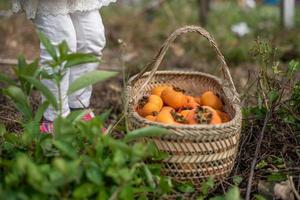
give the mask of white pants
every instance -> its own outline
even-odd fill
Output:
[[[77,12],[65,15],[59,15],[37,16],[34,21],[36,28],[47,36],[54,45],[56,45],[65,40],[72,52],[92,53],[99,57],[102,55],[101,52],[105,45],[106,41],[104,28],[100,14],[98,10],[91,10],[93,11]],[[62,101],[62,115],[67,116],[70,112],[70,108],[83,108],[89,106],[92,89],[92,87],[89,87],[76,92],[70,96],[67,96],[67,91],[70,83],[84,74],[96,68],[97,64],[93,63],[74,67],[68,70],[61,83]],[[47,61],[51,60],[50,56],[46,51],[42,43],[40,46],[40,57],[42,66],[51,73],[51,67],[46,65]],[[45,84],[56,97],[58,101],[58,89],[52,80],[42,80],[43,84]],[[52,121],[57,117],[58,113],[50,106],[43,115],[45,119]],[[46,100],[43,97],[42,101]]]

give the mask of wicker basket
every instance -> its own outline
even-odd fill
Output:
[[[227,65],[214,40],[207,31],[200,27],[194,26],[187,26],[177,30],[169,36],[154,60],[149,66],[152,67],[152,72],[147,72],[143,71],[129,80],[126,92],[126,99],[128,106],[129,129],[136,129],[147,126],[158,126],[163,127],[169,130],[168,134],[159,138],[144,138],[144,142],[154,142],[160,151],[166,152],[170,155],[167,159],[163,160],[163,174],[167,175],[180,182],[190,181],[197,186],[204,180],[211,176],[215,178],[219,182],[228,176],[233,167],[237,152],[240,135],[242,118],[238,95],[235,88]],[[185,90],[189,95],[197,95],[208,90],[213,91],[220,96],[225,105],[224,109],[230,116],[232,120],[229,122],[217,125],[166,125],[149,121],[141,117],[135,112],[135,108],[139,99],[144,95],[148,95],[151,89],[161,84],[167,84],[179,87]],[[162,60],[171,43],[179,36],[189,32],[195,32],[206,38],[214,48],[217,54],[218,60],[221,62],[223,77],[222,81],[216,77],[206,73],[198,72],[166,71],[157,71]]]

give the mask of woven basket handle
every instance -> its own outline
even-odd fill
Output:
[[[140,88],[139,92],[140,91],[146,86],[153,77],[155,73],[160,65],[166,53],[170,46],[174,41],[177,37],[190,32],[195,32],[206,38],[214,48],[215,51],[217,55],[218,60],[221,62],[222,72],[224,79],[228,82],[229,86],[229,88],[235,97],[239,97],[235,87],[228,67],[225,61],[224,57],[218,47],[214,39],[206,30],[201,27],[197,26],[186,26],[178,29],[169,36],[162,46],[160,50],[152,62],[147,65],[136,77],[133,81],[137,80],[151,67],[152,67],[152,71],[147,79]]]

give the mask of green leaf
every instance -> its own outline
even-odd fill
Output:
[[[114,153],[113,158],[113,163],[117,165],[117,166],[121,166],[125,164],[126,162],[126,157],[122,151],[120,150],[118,150]]]
[[[108,137],[103,140],[107,142],[107,143],[111,148],[120,150],[127,154],[130,154],[131,152],[131,147],[125,143],[120,141],[118,141],[114,139]]]
[[[85,199],[91,196],[97,192],[97,188],[94,184],[88,183],[83,183],[83,184],[79,186],[76,188],[75,189],[72,195],[73,195],[74,198],[81,199]]]
[[[50,54],[53,59],[53,60],[57,60],[57,55],[55,47],[51,44],[50,40],[47,38],[43,32],[39,32],[39,34],[38,32],[39,38],[41,42],[45,48],[48,53]]]
[[[60,150],[60,152],[69,157],[75,159],[77,157],[77,153],[75,149],[70,145],[67,143],[61,141],[57,141],[57,140],[53,142],[54,146],[58,149]]]
[[[233,179],[234,184],[237,186],[242,183],[243,179],[242,177],[238,176],[234,176]]]
[[[66,41],[64,40],[63,42],[59,44],[58,49],[59,49],[60,57],[65,58],[70,50],[69,49],[69,48]]]
[[[21,73],[18,75],[23,76],[21,75],[26,76],[30,76],[35,77],[37,74],[39,67],[39,63],[37,59],[35,60],[31,63],[29,64],[25,64],[27,65],[23,67],[22,70],[18,71]]]
[[[16,86],[17,85],[16,82],[17,81],[15,81],[7,76],[7,75],[0,73],[0,82],[4,83],[8,85]]]
[[[26,76],[23,77],[29,82],[42,93],[49,102],[53,107],[53,108],[57,110],[58,109],[58,105],[55,97],[49,89],[40,81],[32,77]]]
[[[48,107],[49,106],[49,102],[47,101],[43,102],[38,108],[38,109],[35,114],[34,121],[35,123],[39,123],[41,120],[45,111]]]
[[[99,62],[99,60],[96,56],[92,54],[80,53],[74,53],[67,55],[65,59],[67,61],[64,67],[67,68],[77,66],[82,64],[93,63]]]
[[[91,165],[90,164],[86,170],[86,176],[88,179],[89,180],[93,183],[97,185],[100,185],[102,182],[102,178],[99,167],[98,168],[97,164],[93,163]]]
[[[272,182],[278,182],[286,180],[287,178],[285,174],[279,172],[277,173],[271,173],[269,176],[268,174],[267,181]]]
[[[26,144],[27,145],[31,145],[35,138],[36,139],[38,135],[39,133],[40,135],[39,122],[31,121],[26,123],[22,126],[24,126],[24,130],[23,134],[21,134],[22,143]]]
[[[73,122],[77,122],[82,120],[83,116],[91,112],[91,110],[89,109],[85,110],[77,110],[73,111],[69,114],[67,118],[68,120]]]
[[[279,94],[278,91],[272,90],[268,93],[268,98],[272,104],[274,102],[279,98]]]
[[[113,109],[109,109],[105,111],[106,112],[101,113],[99,117],[101,120],[102,121],[104,122],[105,121],[108,119],[112,110]]]
[[[288,69],[290,74],[292,74],[297,71],[300,70],[300,66],[299,62],[295,61],[296,60],[291,60],[288,65]]]
[[[127,143],[128,142],[139,139],[139,138],[148,137],[156,137],[166,135],[168,132],[168,130],[162,128],[156,127],[147,127],[139,129],[138,129],[131,132],[126,135],[124,139]]]
[[[261,160],[260,162],[256,164],[256,169],[261,169],[267,166],[268,164],[265,160]]]
[[[225,200],[241,200],[239,188],[236,186],[232,187],[225,195]]]
[[[25,117],[25,118],[29,119],[32,117],[32,113],[27,96],[25,94],[21,89],[15,86],[9,86],[8,88],[4,89],[4,94],[5,94],[10,97],[13,101],[16,107]]]
[[[54,122],[54,128],[56,136],[56,139],[60,141],[63,141],[70,144],[76,139],[75,134],[76,134],[76,130],[74,125],[70,121],[66,119],[61,117],[57,117]]]
[[[16,71],[17,75],[23,75],[24,70],[25,72],[24,68],[25,69],[27,65],[25,57],[22,55],[21,54],[18,58],[17,73]]]
[[[193,193],[195,190],[193,186],[193,184],[189,183],[181,183],[183,184],[179,184],[177,187],[177,188],[180,192],[187,193]]]
[[[40,71],[38,67],[38,60],[35,60],[35,61],[29,64],[26,64],[26,66],[20,69],[19,70],[18,78],[19,78],[21,85],[22,88],[25,93],[29,95],[32,89],[32,84],[25,79],[24,80],[24,76],[33,77],[37,77],[39,71]]]
[[[106,80],[118,74],[116,72],[102,71],[92,71],[85,74],[74,81],[69,87],[68,94],[71,94],[81,89],[96,83],[102,81]]]
[[[171,179],[168,177],[160,177],[159,186],[159,188],[163,191],[161,192],[166,193],[171,192],[173,186],[172,183]]]
[[[147,165],[143,165],[143,169],[146,176],[146,178],[147,182],[152,189],[155,189],[156,188],[156,184],[153,178],[153,176]]]
[[[120,193],[120,199],[127,200],[134,199],[134,194],[133,187],[130,185],[125,185],[127,186],[123,187]]]
[[[55,158],[53,162],[53,166],[61,173],[64,175],[65,179],[69,181],[74,180],[75,180],[78,182],[81,178],[82,174],[81,163],[81,159],[71,160],[69,160],[61,158]]]
[[[214,179],[211,177],[209,177],[207,181],[203,182],[201,185],[201,191],[204,196],[207,196],[209,194],[209,190],[213,188],[214,186]]]

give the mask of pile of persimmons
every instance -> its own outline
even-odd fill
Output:
[[[179,88],[166,85],[162,85],[156,87],[151,90],[151,94],[140,99],[136,108],[139,115],[151,121],[167,124],[177,125],[188,124],[192,125],[201,124],[213,124],[211,125],[219,124],[227,122],[231,120],[228,114],[224,112],[223,108],[223,104],[221,100],[215,93],[211,91],[207,91],[200,95],[195,97],[186,95],[184,91]]]

